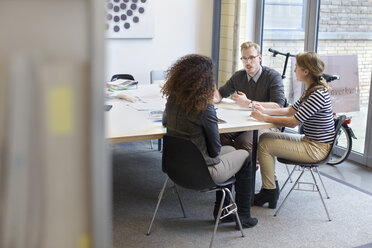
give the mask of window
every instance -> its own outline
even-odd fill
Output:
[[[276,31],[293,30],[300,31],[304,31],[305,25],[305,9],[304,0],[269,0],[265,2],[265,15],[264,30],[269,31],[269,30]]]

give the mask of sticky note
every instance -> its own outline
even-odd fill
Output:
[[[46,93],[47,101],[46,100],[47,108],[47,116],[48,126],[51,133],[55,135],[64,135],[71,134],[73,127],[73,120],[74,116],[73,109],[74,104],[73,103],[74,99],[73,95],[73,91],[71,87],[67,85],[55,85],[50,88]]]
[[[77,248],[89,248],[91,247],[90,236],[87,234],[81,234],[79,237],[78,241]]]

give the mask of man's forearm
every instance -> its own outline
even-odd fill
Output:
[[[261,104],[264,108],[272,108],[270,109],[280,108],[279,104],[275,102],[263,102],[253,101],[253,102]]]

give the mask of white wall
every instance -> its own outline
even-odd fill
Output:
[[[126,73],[132,74],[136,80],[140,83],[146,84],[150,83],[150,70],[166,70],[177,58],[190,53],[196,53],[211,56],[212,42],[213,0],[152,0],[154,3],[155,30],[153,39],[106,39],[106,57],[105,80],[108,82],[113,74]]]

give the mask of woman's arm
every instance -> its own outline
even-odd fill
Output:
[[[218,121],[216,113],[213,105],[209,104],[205,112],[202,125],[206,140],[206,144],[209,156],[214,157],[218,156],[221,150],[221,147],[220,138],[218,130]]]
[[[293,128],[299,125],[301,122],[297,120],[294,116],[273,116],[263,113],[259,110],[254,108],[251,114],[252,117],[260,121],[270,122],[279,126],[284,126]],[[291,109],[291,107],[288,108]],[[292,110],[287,110],[290,111]]]
[[[262,103],[254,102],[252,108],[252,109],[256,109],[260,111],[260,112],[268,115],[281,116],[293,116],[296,112],[292,107],[280,108],[273,108],[267,107],[263,104]]]

